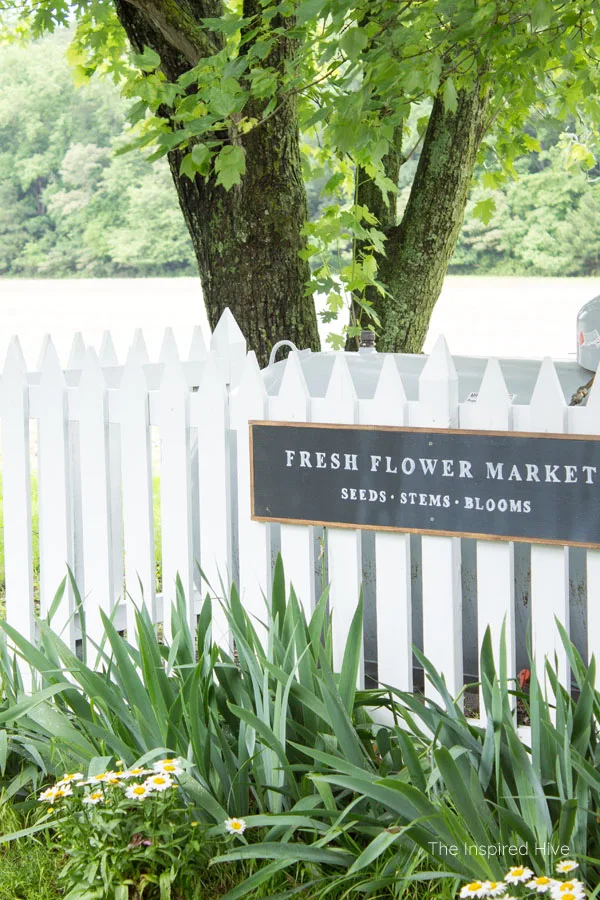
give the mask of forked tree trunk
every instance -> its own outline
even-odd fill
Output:
[[[180,150],[169,153],[170,167],[198,263],[209,324],[214,328],[224,308],[229,307],[262,365],[266,365],[272,345],[279,339],[290,339],[301,348],[320,349],[314,302],[304,292],[310,275],[308,264],[297,255],[305,244],[300,232],[307,218],[307,203],[300,162],[297,107],[293,97],[264,123],[240,139],[246,158],[246,171],[241,184],[227,192],[211,178],[196,177],[193,182],[178,173],[182,156]],[[194,55],[203,55],[201,18],[221,16],[225,10],[219,0],[133,0],[115,0],[120,20],[137,51],[148,45],[161,55],[161,68],[172,82],[191,67]],[[294,53],[294,45],[283,37],[269,59],[271,65],[284,66]],[[253,16],[257,0],[244,0],[244,15]],[[247,111],[260,120],[261,108]],[[175,32],[185,38],[173,46]],[[209,40],[218,45],[219,35],[212,35]]]
[[[444,278],[460,232],[478,150],[485,132],[485,120],[489,99],[476,88],[473,92],[460,91],[456,113],[446,112],[440,99],[434,101],[421,155],[405,213],[400,224],[387,229],[386,256],[380,259],[379,278],[388,288],[390,296],[373,295],[374,306],[381,320],[381,329],[377,345],[380,351],[417,353],[421,351],[427,332],[432,312],[441,290]]]

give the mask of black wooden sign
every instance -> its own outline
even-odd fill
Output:
[[[253,519],[258,520],[499,539],[600,547],[600,445],[596,437],[355,426],[253,422],[250,426]]]

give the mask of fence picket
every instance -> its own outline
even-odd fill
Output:
[[[180,577],[188,606],[189,626],[195,626],[194,581],[194,563],[192,550],[191,477],[189,410],[189,391],[184,371],[178,357],[172,331],[167,328],[161,351],[161,358],[164,364],[158,394],[158,403],[160,423],[160,471],[163,619],[165,634],[171,638],[171,608],[176,598],[176,577]]]
[[[1,384],[3,497],[6,611],[6,621],[29,640],[34,638],[33,572],[29,427],[29,395],[26,376],[26,365],[18,338],[13,337],[10,342],[3,371]]]
[[[191,397],[192,411],[198,426],[197,465],[199,502],[199,540],[200,552],[199,561],[204,577],[201,583],[201,593],[211,592],[221,598],[221,583],[228,589],[232,578],[230,545],[231,525],[229,512],[230,508],[230,489],[229,448],[227,430],[227,397],[221,376],[213,355],[207,354],[198,389]],[[226,617],[219,603],[215,602],[213,606],[213,637],[221,646],[228,647],[229,631]]]
[[[478,647],[482,644],[486,630],[490,628],[495,663],[498,671],[500,656],[500,640],[503,624],[505,625],[507,674],[510,679],[516,675],[514,558],[514,546],[512,542],[490,541],[478,541],[476,549],[477,561],[477,625]],[[480,430],[509,431],[512,425],[512,414],[511,401],[498,360],[492,357],[488,362],[475,404],[466,402],[461,408],[460,427]],[[484,720],[483,696],[480,688],[479,719]]]
[[[86,347],[81,332],[77,332],[74,334],[67,365],[67,370],[78,370],[82,368],[85,360],[86,352]]]
[[[587,649],[588,661],[595,655],[596,661],[600,660],[600,550],[588,549],[586,553],[587,588]],[[569,433],[596,435],[600,434],[600,379],[596,379],[594,383],[588,397],[586,406],[576,406],[568,408],[569,420]]]
[[[207,350],[202,330],[200,326],[196,326],[193,331],[188,354],[188,360],[192,362],[203,360],[207,354]]]
[[[159,362],[165,364],[170,363],[176,365],[180,365],[180,356],[173,330],[170,326],[164,329],[163,338],[159,353]]]
[[[558,670],[563,684],[567,670],[567,658],[555,624],[555,616],[569,632],[569,567],[568,548],[537,544],[531,544],[531,600],[532,650],[541,674],[544,657],[553,660],[556,652],[558,660]],[[565,431],[566,415],[566,405],[562,389],[552,360],[547,356],[542,364],[529,406],[529,427],[532,432],[561,433]]]
[[[362,578],[361,539],[360,530],[330,528],[326,532],[328,579],[330,590],[329,598],[333,624],[333,655],[335,668],[341,666],[349,629],[359,598]],[[356,422],[358,414],[356,393],[346,359],[342,353],[335,354],[325,397],[313,399],[311,406],[311,417],[313,421],[325,423],[340,424]],[[364,654],[362,654],[359,671],[359,686],[364,685]]]
[[[104,330],[99,353],[99,359],[101,367],[113,367],[119,365],[118,358],[110,330]]]
[[[46,615],[59,584],[67,573],[66,566],[73,567],[72,524],[71,496],[69,470],[68,401],[65,378],[53,342],[47,337],[41,359],[40,406],[38,433],[38,479],[40,579],[40,612],[42,616]],[[52,621],[54,629],[70,647],[74,647],[75,634],[73,617],[72,592],[69,585],[65,596]]]
[[[90,348],[86,354],[79,385],[79,435],[80,441],[83,584],[79,586],[85,601],[85,613],[87,637],[87,652],[88,664],[94,660],[94,643],[99,644],[104,633],[100,615],[101,609],[110,614],[115,598],[110,503],[107,391],[103,374],[95,351]]]
[[[423,648],[425,655],[445,677],[449,691],[456,697],[463,688],[462,642],[462,607],[460,539],[451,537],[423,535],[421,540],[422,568]],[[436,343],[419,377],[419,402],[418,415],[419,425],[437,428],[455,428],[458,422],[458,376],[445,339],[441,336]],[[428,696],[436,699],[437,693],[427,682],[425,689]],[[434,436],[430,440],[432,456],[436,455],[436,440]],[[443,620],[444,628],[439,627]]]
[[[265,638],[266,634],[261,624],[265,622],[265,596],[270,601],[271,569],[270,536],[269,525],[251,520],[251,470],[248,422],[253,419],[264,420],[266,411],[266,392],[255,354],[251,351],[248,355],[237,388],[232,392],[230,400],[230,425],[235,434],[235,451],[237,478],[238,574],[238,584],[242,601],[251,616],[261,638]]]
[[[230,310],[226,308],[222,314],[213,332],[210,343],[210,349],[215,356],[225,384],[235,387],[240,379],[246,363],[247,344],[244,336]]]
[[[142,332],[137,332],[125,366],[120,369],[111,334],[104,332],[99,356],[86,350],[81,334],[75,336],[64,372],[51,339],[45,341],[37,372],[28,377],[18,341],[11,342],[0,385],[7,617],[25,636],[35,640],[32,536],[30,419],[38,419],[40,580],[40,612],[45,615],[68,563],[73,568],[85,602],[88,662],[94,663],[94,644],[103,640],[100,609],[110,613],[126,588],[125,604],[116,610],[119,628],[125,611],[129,639],[133,639],[134,607],[145,600],[155,621],[163,621],[166,638],[171,637],[170,604],[174,600],[176,573],[182,578],[191,626],[208,582],[217,594],[234,579],[261,636],[271,581],[272,553],[280,545],[287,574],[308,614],[313,607],[319,559],[313,549],[321,528],[252,522],[250,515],[249,419],[343,424],[398,425],[467,429],[599,435],[600,427],[600,385],[593,388],[586,407],[568,409],[553,362],[544,360],[530,404],[512,406],[498,360],[489,360],[476,402],[458,405],[457,375],[445,341],[440,339],[419,375],[419,400],[408,402],[395,357],[324,355],[318,365],[331,367],[325,397],[311,397],[298,353],[289,355],[277,396],[267,397],[263,377],[230,310],[225,310],[206,350],[201,329],[194,329],[186,361],[182,363],[172,329],[165,329],[159,364],[149,365]],[[461,539],[424,535],[420,538],[399,534],[330,527],[325,532],[323,573],[331,588],[335,666],[340,667],[362,580],[366,590],[365,644],[358,683],[364,684],[365,652],[377,649],[378,679],[401,689],[412,689],[411,637],[415,603],[422,594],[423,648],[456,696],[462,689],[463,588],[470,616],[474,599],[468,573],[477,571],[477,643],[489,624],[496,656],[502,623],[506,618],[509,678],[515,674],[515,619],[523,618],[520,604],[515,607],[515,548],[509,542],[481,541],[466,544],[464,586],[461,582]],[[553,622],[555,616],[569,626],[569,548],[532,545],[530,574],[517,574],[518,595],[530,593],[534,653],[538,661],[557,652],[562,683],[567,677],[566,657]],[[588,655],[600,653],[600,551],[587,551],[587,624],[577,623],[576,641],[587,627]],[[151,427],[159,427],[163,580],[163,608],[156,597]],[[76,638],[73,599],[69,594],[52,619],[55,627],[73,647]],[[357,400],[352,374],[373,372],[369,360],[383,363],[373,398]],[[226,619],[216,604],[212,636],[225,647],[230,643]],[[438,457],[436,434],[430,435],[430,456]],[[570,574],[579,584],[581,552]],[[411,564],[420,563],[418,580],[411,579]],[[470,617],[464,624],[468,636],[475,626]]]
[[[126,625],[129,641],[133,643],[135,639],[135,609],[145,603],[154,619],[156,619],[155,588],[155,566],[151,444],[150,439],[148,390],[143,368],[149,359],[142,331],[137,329],[127,359],[119,392],[121,401],[120,424],[122,478],[123,527],[125,559],[125,589]]]
[[[412,691],[413,682],[412,661],[412,623],[410,535],[378,531],[375,535],[375,557],[378,679],[380,683],[392,685],[402,690]],[[397,365],[393,356],[387,356],[384,361],[373,399],[359,401],[360,424],[372,425],[406,425],[408,420],[407,399]]]
[[[286,560],[285,573],[306,613],[309,617],[314,607],[314,527],[282,524],[280,532],[281,555]],[[309,421],[310,397],[297,352],[292,352],[288,356],[278,395],[269,398],[269,419],[293,422],[304,422]]]

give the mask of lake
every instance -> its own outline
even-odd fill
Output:
[[[111,330],[120,363],[124,359],[135,329],[142,326],[151,357],[156,358],[165,327],[172,327],[181,352],[187,353],[193,327],[200,324],[206,337],[208,329],[199,280],[190,278],[172,279],[0,280],[0,368],[11,334],[19,335],[29,367],[35,367],[44,334],[50,333],[65,366],[74,332],[81,331],[86,344],[99,348],[104,329]],[[600,278],[536,278],[448,276],[434,313],[425,347],[427,353],[440,334],[445,335],[452,353],[485,356],[574,358],[576,345],[576,313],[583,303],[600,294]],[[331,327],[323,328],[323,337]]]

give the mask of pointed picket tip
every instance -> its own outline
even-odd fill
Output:
[[[14,378],[20,377],[24,383],[26,379],[27,366],[20,342],[17,336],[13,336],[10,340],[5,359],[3,371],[3,379]]]
[[[196,326],[193,331],[192,337],[188,354],[188,360],[192,362],[203,360],[207,352],[205,340],[200,326]]]
[[[173,330],[170,326],[165,329],[160,351],[159,356],[159,362],[164,364],[176,362],[179,363],[180,359],[179,353]]]
[[[133,366],[138,367],[149,363],[150,359],[142,329],[138,328],[134,334],[133,340],[126,359],[126,369]]]
[[[84,363],[86,354],[86,348],[81,331],[74,334],[67,365],[68,369],[81,369]]]
[[[229,347],[243,345],[244,353],[246,352],[246,340],[236,320],[228,307],[223,312],[215,328],[211,337],[210,346],[212,350],[223,355],[228,355]]]
[[[279,389],[278,398],[293,398],[302,397],[308,399],[309,393],[306,381],[297,350],[289,353],[285,363],[284,370]]]
[[[419,381],[436,381],[440,379],[446,380],[458,380],[456,369],[445,337],[441,334],[435,344],[424,366],[420,376]]]
[[[356,392],[344,351],[334,354],[334,361],[326,391],[325,397],[329,400],[335,399],[340,402],[349,401],[356,402]]]
[[[562,388],[553,362],[550,357],[544,357],[532,395],[530,403],[531,429],[535,431],[546,432],[559,432],[564,431],[567,406]]]
[[[492,357],[488,361],[475,404],[477,409],[485,407],[505,409],[511,407],[511,401],[510,396],[502,371],[498,358]]]
[[[104,330],[99,355],[100,365],[108,367],[118,366],[118,358],[112,337],[110,331]]]
[[[133,341],[128,353],[123,373],[121,385],[121,389],[127,392],[141,393],[147,391],[147,383],[144,371],[143,366],[149,362],[149,357],[142,330],[137,328]]]
[[[396,409],[403,408],[407,401],[407,398],[401,376],[393,354],[388,354],[384,358],[374,396],[374,400],[384,400],[388,403],[392,402]]]
[[[232,419],[237,420],[240,416],[243,422],[246,413],[250,411],[251,415],[246,417],[263,418],[267,394],[255,352],[251,350],[246,356],[239,380],[231,395],[232,407]]]
[[[79,385],[80,389],[90,391],[106,390],[106,384],[97,353],[93,348],[89,347],[86,351],[86,355],[83,364],[81,372],[81,377]]]
[[[46,348],[49,342],[51,342],[51,336],[48,332],[43,337],[41,346],[38,354],[37,361],[36,371],[41,372],[46,352]]]
[[[530,403],[531,407],[552,405],[566,408],[566,403],[563,391],[553,361],[550,357],[545,357],[540,368],[536,382],[532,394]]]
[[[49,384],[52,385],[65,385],[64,373],[55,347],[51,338],[48,334],[44,340],[43,346],[39,362],[39,369],[41,373],[41,385]]]

